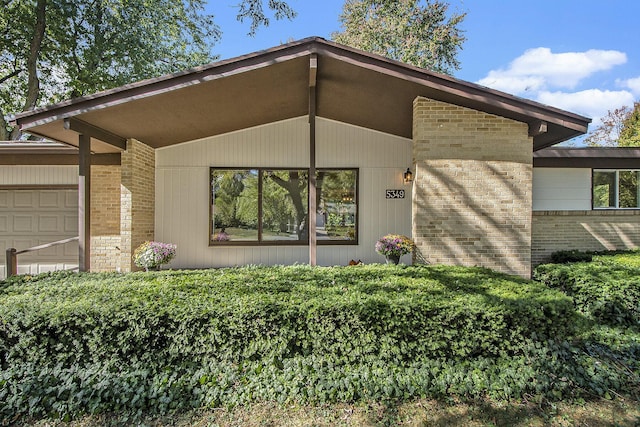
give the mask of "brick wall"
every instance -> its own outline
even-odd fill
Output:
[[[121,155],[121,190],[120,194],[121,210],[121,225],[120,229],[121,239],[121,271],[129,271],[135,269],[132,260],[133,251],[145,240],[153,240],[154,236],[155,182],[155,149],[131,138],[127,143],[127,149]]]
[[[551,253],[556,251],[577,249],[585,251],[590,250],[596,251],[601,250],[635,249],[640,247],[640,211],[612,211],[591,210],[587,211],[533,211],[532,249],[532,261],[533,265],[549,261]]]
[[[532,144],[526,124],[462,107],[420,97],[414,101],[413,134],[413,156],[416,172],[414,182],[412,215],[413,221],[412,232],[420,257],[431,263],[472,266],[477,265],[529,278],[531,270]]]
[[[121,167],[112,165],[108,166],[98,165],[92,165],[91,170],[91,251],[90,267],[91,271],[114,271],[120,268],[120,195]]]

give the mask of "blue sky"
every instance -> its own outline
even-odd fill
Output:
[[[637,22],[640,15],[640,2],[633,0],[554,0],[449,0],[450,10],[468,13],[462,25],[467,39],[458,57],[462,68],[454,73],[455,77],[477,83],[593,118],[592,128],[607,111],[640,100],[640,27]],[[288,0],[299,15],[292,21],[272,21],[268,28],[260,28],[254,37],[248,37],[249,23],[241,24],[235,20],[237,0],[210,0],[209,9],[224,33],[221,42],[214,47],[214,52],[224,59],[271,47],[310,36],[319,36],[329,39],[332,32],[340,29],[338,18],[344,0]]]

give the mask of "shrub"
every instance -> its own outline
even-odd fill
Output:
[[[551,262],[558,264],[570,263],[583,262],[591,262],[593,255],[589,253],[576,250],[566,250],[564,251],[558,251],[551,254]]]
[[[405,363],[421,356],[435,356],[455,359],[518,353],[521,343],[533,336],[543,340],[565,335],[571,330],[572,307],[569,298],[543,287],[477,268],[415,267],[397,270],[380,266],[362,266],[357,268],[320,268],[292,267],[173,272],[158,274],[87,274],[31,278],[8,288],[0,300],[0,319],[3,325],[2,342],[7,346],[6,359],[32,361],[50,360],[61,363],[92,362],[103,359],[152,360],[159,357],[168,362],[187,359],[196,363],[208,358],[237,362],[244,359],[283,358],[312,354],[330,354],[350,362],[371,358]]]
[[[640,326],[640,267],[629,267],[609,260],[604,262],[601,256],[598,261],[586,264],[558,265],[551,264],[537,266],[534,272],[534,278],[553,288],[559,289],[573,298],[577,311],[597,321],[611,325],[628,326]]]
[[[256,267],[198,271],[164,271],[159,273],[91,274],[59,273],[11,278],[0,287],[0,422],[22,415],[73,417],[85,412],[128,411],[134,414],[175,411],[207,405],[234,405],[260,400],[314,402],[353,401],[375,399],[457,396],[468,398],[489,396],[499,399],[530,397],[559,399],[574,394],[576,385],[600,396],[610,389],[632,392],[638,381],[618,368],[619,364],[574,348],[562,341],[574,334],[575,319],[570,298],[542,285],[477,268],[443,267],[402,267],[373,265],[346,268]],[[598,376],[593,384],[585,377],[593,372]]]

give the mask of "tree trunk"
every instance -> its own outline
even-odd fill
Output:
[[[297,221],[299,225],[304,222],[304,227],[299,227],[297,231],[298,239],[301,240],[305,238],[308,233],[308,223],[307,216],[304,211],[304,205],[302,199],[302,192],[304,188],[300,187],[301,180],[298,172],[289,172],[289,178],[288,182],[275,175],[270,177],[274,182],[283,188],[288,192],[295,209]]]
[[[28,86],[26,99],[24,104],[23,111],[31,110],[35,108],[40,92],[40,84],[38,76],[37,67],[40,54],[46,26],[46,10],[47,0],[37,0],[36,9],[36,21],[33,36],[31,41],[29,55],[27,59]],[[19,139],[21,132],[16,126],[11,133],[11,139],[15,140]]]

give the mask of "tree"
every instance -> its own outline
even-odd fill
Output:
[[[29,110],[38,106],[111,88],[206,63],[214,59],[211,53],[214,43],[220,39],[221,33],[212,16],[203,12],[207,0],[129,0],[125,5],[118,0],[0,0],[3,12],[0,16],[0,140],[19,138],[19,130],[10,128],[5,117],[6,113]],[[237,18],[241,21],[251,19],[250,34],[254,34],[259,26],[270,24],[263,5],[266,0],[240,0]],[[294,17],[295,13],[284,1],[269,0],[266,7],[272,11],[277,19]]]
[[[624,121],[622,127],[618,141],[618,145],[622,147],[640,147],[640,102],[635,102],[633,109]]]
[[[601,119],[601,124],[588,134],[585,143],[590,146],[640,146],[640,102],[635,102],[633,109],[628,106],[624,106],[608,111],[606,116]]]
[[[459,26],[466,14],[453,14],[447,17],[448,4],[439,0],[346,0],[339,18],[343,30],[332,34],[332,39],[337,42],[384,56],[436,72],[449,73],[460,68],[460,64],[456,57],[465,39]]]

